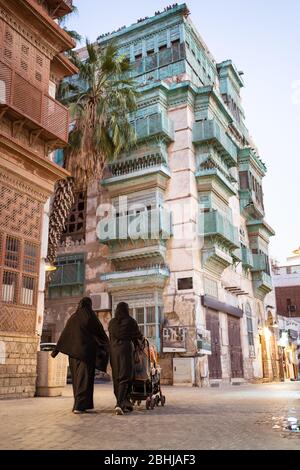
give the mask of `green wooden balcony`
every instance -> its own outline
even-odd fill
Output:
[[[168,266],[158,265],[148,267],[134,268],[131,270],[112,272],[100,275],[101,281],[106,283],[107,288],[111,292],[118,292],[122,289],[129,288],[127,289],[148,288],[163,288],[170,275],[170,273]]]
[[[265,271],[268,269],[266,256],[263,254],[253,254],[253,264],[252,271],[254,272]]]
[[[142,277],[147,276],[160,275],[164,277],[169,277],[169,269],[165,266],[155,266],[153,267],[137,268],[132,270],[120,271],[113,272],[101,275],[101,281],[107,281],[117,279],[128,279]]]
[[[173,122],[167,117],[166,113],[162,112],[147,116],[144,118],[135,120],[132,124],[134,128],[136,136],[137,142],[142,141],[151,138],[155,137],[159,137],[170,143],[175,140],[175,135]]]
[[[184,43],[181,43],[152,54],[148,56],[142,58],[136,62],[134,67],[133,74],[135,76],[143,75],[147,73],[152,72],[159,68],[169,66],[169,65],[185,59],[186,58],[185,45]]]
[[[169,239],[172,233],[171,215],[169,211],[165,209],[160,208],[149,211],[144,211],[138,214],[132,214],[104,219],[100,222],[97,228],[97,234],[100,242],[108,244],[130,239],[135,240],[144,239],[142,240]]]
[[[263,297],[272,291],[273,287],[272,280],[271,276],[265,272],[262,271],[252,272],[252,279],[256,294],[260,297]]]
[[[262,298],[270,292],[272,291],[273,287],[272,283],[272,279],[269,273],[269,268],[267,258],[264,254],[253,254],[253,258],[252,277],[253,283],[255,290],[256,295],[261,298]]]
[[[242,263],[243,266],[247,268],[252,268],[254,263],[253,259],[253,255],[250,249],[246,247],[241,247]]]
[[[227,162],[231,166],[236,166],[237,162],[237,148],[227,135],[222,127],[214,120],[207,120],[196,122],[194,123],[193,132],[193,142],[195,145],[205,143],[210,143],[214,144]]]
[[[218,241],[227,248],[232,251],[238,249],[240,245],[238,230],[226,217],[216,210],[209,212],[200,213],[199,220],[199,234],[205,238],[210,237]]]
[[[226,188],[227,191],[230,196],[235,195],[236,195],[237,192],[232,183],[231,179],[217,168],[215,167],[216,168],[199,169],[195,175],[198,181],[205,181],[205,182],[209,179],[218,181],[222,186]]]

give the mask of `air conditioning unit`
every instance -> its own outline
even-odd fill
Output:
[[[93,310],[97,311],[104,310],[111,310],[112,306],[111,305],[111,298],[110,294],[106,293],[103,293],[99,294],[90,294],[93,306]]]

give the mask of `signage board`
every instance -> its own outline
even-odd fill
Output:
[[[186,346],[187,328],[180,326],[171,326],[163,328],[163,352],[186,352]]]

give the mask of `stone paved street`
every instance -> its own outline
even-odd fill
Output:
[[[300,383],[282,383],[274,384],[229,386],[218,389],[206,389],[165,387],[164,391],[167,398],[167,407],[146,411],[144,405],[128,416],[115,416],[112,412],[114,401],[110,385],[95,385],[95,413],[74,416],[70,411],[72,407],[72,397],[71,386],[67,387],[63,397],[0,401],[0,449],[110,449],[114,450],[141,449],[157,450],[202,449],[300,449],[300,434],[293,434],[283,430],[284,420],[291,415],[300,418]]]

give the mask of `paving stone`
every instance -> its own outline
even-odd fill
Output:
[[[205,389],[181,387],[164,387],[164,393],[167,398],[166,408],[159,407],[147,412],[144,403],[131,414],[124,416],[114,416],[113,409],[115,404],[111,384],[95,385],[95,412],[83,415],[74,415],[71,411],[73,403],[71,386],[66,387],[63,397],[51,398],[32,398],[21,400],[0,400],[0,422],[5,423],[0,429],[0,449],[105,449],[118,450],[122,449],[177,450],[204,449],[300,449],[300,435],[284,431],[284,423],[288,416],[296,416],[300,419],[300,383],[287,383],[229,386],[222,386],[217,389],[209,388]],[[274,423],[280,427],[274,429]]]

